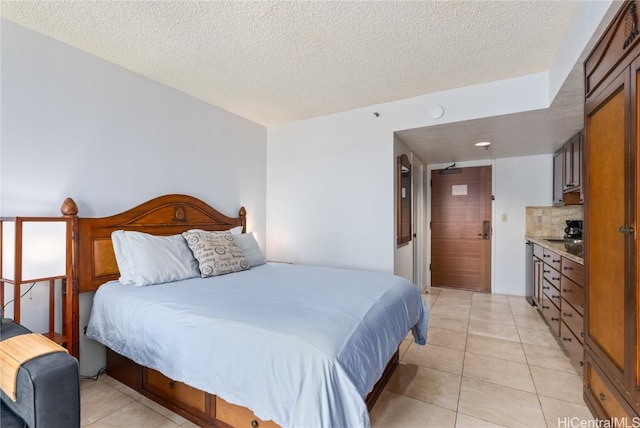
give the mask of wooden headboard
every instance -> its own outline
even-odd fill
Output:
[[[192,196],[177,194],[172,194],[158,197],[116,215],[100,218],[77,218],[77,225],[75,229],[75,247],[73,252],[74,280],[79,293],[93,291],[105,282],[119,279],[119,273],[111,240],[111,233],[116,230],[138,231],[156,235],[168,235],[177,234],[190,229],[199,229],[215,231],[226,230],[240,225],[246,233],[246,209],[241,207],[237,218],[227,217],[204,202]]]

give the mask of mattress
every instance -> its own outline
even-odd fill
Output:
[[[250,408],[261,419],[274,421],[284,427],[369,427],[369,417],[364,399],[380,377],[387,363],[410,330],[417,344],[425,344],[426,338],[428,311],[416,287],[408,281],[397,276],[378,272],[276,263],[268,263],[249,270],[210,278],[197,278],[139,288],[114,282],[103,284],[95,294],[86,335],[139,364],[159,371],[168,377],[218,396],[231,403]]]

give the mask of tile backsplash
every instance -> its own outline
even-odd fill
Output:
[[[526,236],[535,237],[560,237],[564,236],[564,229],[566,226],[566,220],[570,219],[583,220],[583,205],[570,205],[572,206],[550,207],[526,207]]]

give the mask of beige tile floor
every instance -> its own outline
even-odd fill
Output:
[[[401,362],[371,413],[372,428],[485,427],[554,427],[571,426],[568,421],[590,420],[592,416],[582,400],[581,372],[562,351],[538,313],[521,297],[432,288],[429,294],[422,295],[431,310],[427,346],[417,346],[408,336],[401,345]],[[156,428],[194,427],[195,425],[103,374],[98,381],[81,380],[81,426],[89,428],[107,427]]]

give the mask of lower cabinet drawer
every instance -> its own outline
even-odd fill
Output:
[[[549,324],[553,332],[556,336],[559,335],[560,323],[560,309],[551,301],[546,293],[543,293],[542,298],[542,313],[545,319]]]
[[[240,428],[277,428],[280,426],[272,421],[264,421],[256,417],[249,409],[232,404],[229,403],[219,397],[216,396],[216,419],[221,421],[233,427]]]
[[[562,274],[568,277],[580,286],[584,285],[584,265],[578,263],[572,260],[562,257]]]
[[[546,296],[555,306],[559,308],[561,304],[561,297],[559,289],[555,287],[544,279],[543,284],[543,292]]]
[[[584,349],[582,341],[578,339],[574,333],[572,332],[563,319],[560,326],[560,339],[562,344],[571,356],[574,361],[578,362],[582,367],[582,363],[584,356]]]
[[[548,282],[551,286],[560,291],[561,277],[558,271],[549,266],[545,264],[543,266],[543,275],[544,279]]]
[[[561,267],[561,256],[555,252],[547,248],[543,248],[543,261],[557,271],[560,271]]]
[[[179,382],[173,381],[160,373],[154,370],[146,368],[145,370],[144,389],[175,403],[180,403],[197,410],[204,414],[206,411],[206,394],[202,391],[191,387],[183,383]]]
[[[586,369],[585,392],[586,398],[590,401],[597,407],[596,412],[605,413],[597,416],[610,420],[614,418],[620,426],[634,426],[632,416],[625,408],[626,406],[619,401],[618,395],[613,393],[609,383],[605,381],[598,371],[594,368],[592,359],[587,358],[586,363]],[[624,421],[628,422],[625,425]]]
[[[585,342],[584,341],[584,325],[583,316],[575,309],[563,299],[561,309],[561,318],[564,323],[568,326],[581,343]]]
[[[561,297],[571,304],[581,315],[584,311],[584,292],[583,287],[577,284],[567,277],[563,275],[561,278]]]

